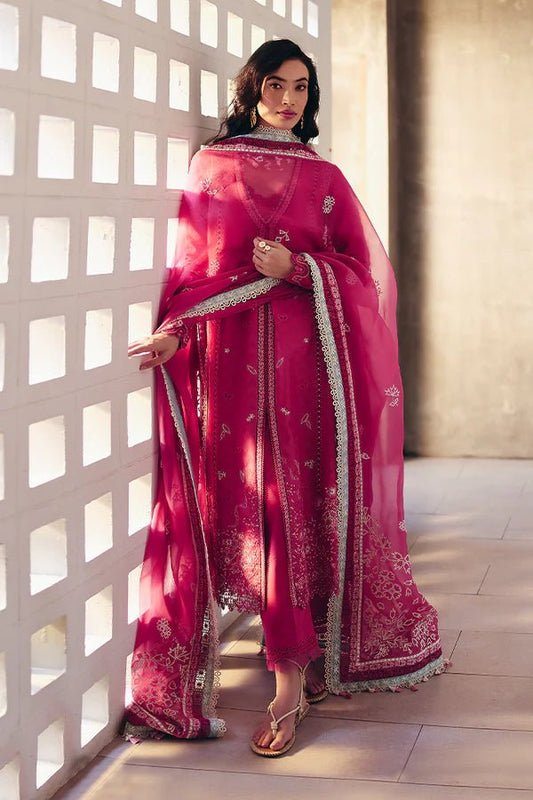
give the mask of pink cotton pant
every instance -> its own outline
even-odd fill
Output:
[[[278,489],[269,437],[266,435],[264,468],[265,516],[266,576],[266,606],[261,615],[265,638],[267,661],[267,668],[272,671],[276,663],[288,659],[304,666],[321,655],[309,605],[302,608],[293,606],[290,599],[287,549]],[[284,666],[280,662],[278,669]]]

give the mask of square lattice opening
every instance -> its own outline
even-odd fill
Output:
[[[133,92],[135,98],[155,103],[157,95],[157,54],[149,50],[139,47],[134,47],[134,88]]]
[[[86,466],[108,457],[111,453],[111,401],[106,401],[88,406],[83,409],[83,438],[82,442],[83,450],[83,465]]]
[[[201,93],[200,97],[201,103],[201,111],[202,115],[210,117],[218,117],[218,77],[216,74],[206,70],[201,70]]]
[[[72,83],[76,82],[76,26],[64,20],[43,16],[42,20],[41,43],[41,76]]]
[[[93,36],[92,61],[92,84],[94,88],[117,93],[119,89],[120,61],[120,41],[116,38],[96,31]]]
[[[0,717],[4,716],[6,713],[8,705],[7,696],[7,686],[6,663],[6,657],[4,651],[0,655]],[[1,793],[0,797],[2,797]]]
[[[216,49],[218,42],[218,10],[216,5],[208,0],[201,0],[200,13],[200,39],[202,43],[210,46]]]
[[[129,536],[143,529],[149,524],[151,516],[152,490],[152,478],[151,474],[147,474],[129,482],[128,501],[128,528]]]
[[[20,800],[19,776],[20,768],[18,761],[13,761],[4,766],[0,771],[0,797],[4,800]]]
[[[172,108],[185,111],[189,111],[189,65],[175,60],[171,59],[169,63],[169,106]]]
[[[151,185],[155,186],[157,183],[157,136],[151,133],[139,131],[134,131],[134,183],[137,185]]]
[[[158,0],[135,0],[135,13],[151,21],[156,22],[158,17]]]
[[[4,108],[0,108],[0,176],[10,176],[14,174],[15,154],[15,115],[12,110]]]
[[[67,535],[66,520],[61,518],[31,531],[30,538],[31,584],[31,595],[35,594],[55,584],[67,576]]]
[[[148,301],[145,302],[130,304],[128,311],[128,341],[132,342],[149,335],[152,331],[152,303]]]
[[[9,273],[9,262],[10,240],[10,227],[9,218],[3,215],[0,219],[0,283],[5,283],[8,281]]]
[[[31,694],[35,694],[61,676],[66,670],[66,617],[62,616],[35,632],[31,638]]]
[[[47,782],[64,764],[64,720],[60,719],[53,723],[38,736],[36,775],[36,785],[38,789]]]
[[[167,188],[172,189],[183,189],[186,183],[189,161],[189,141],[182,139],[168,138],[167,169]]]
[[[7,581],[6,558],[6,548],[4,544],[0,544],[0,611],[4,610],[7,606]]]
[[[39,119],[38,154],[38,177],[43,178],[67,180],[74,178],[75,123],[72,119],[45,115],[41,115]]]
[[[64,316],[57,316],[31,320],[29,324],[29,365],[28,376],[29,384],[32,385],[55,379],[65,375],[66,367],[66,325]]]
[[[65,420],[63,416],[52,417],[29,425],[28,431],[29,445],[29,474],[28,479],[30,487],[34,487],[55,479],[65,474],[66,457],[65,444]]]
[[[33,222],[31,266],[31,282],[39,282],[61,280],[67,278],[69,268],[70,222],[69,218],[56,217],[52,218],[36,217]]]
[[[111,639],[112,635],[113,599],[113,587],[110,585],[87,600],[85,604],[85,655],[89,655],[102,646]]]
[[[0,3],[0,69],[14,71],[18,69],[19,57],[19,8],[10,4]]]
[[[188,36],[190,32],[190,5],[189,0],[170,0],[170,13],[171,29]]]
[[[99,732],[105,728],[109,720],[109,677],[105,676],[97,682],[83,694],[82,699],[81,742],[82,747],[92,740]]]
[[[105,183],[114,184],[118,183],[119,179],[120,141],[120,131],[116,128],[99,125],[94,125],[93,130],[92,173],[92,181],[95,183]]]
[[[86,370],[91,369],[111,363],[112,357],[113,310],[110,308],[90,310],[86,312],[85,329],[85,361],[84,365]]]
[[[116,222],[113,217],[103,217],[91,216],[88,220],[87,261],[86,270],[88,275],[109,274],[113,272],[114,267]]]
[[[128,446],[131,447],[142,442],[150,439],[152,435],[152,396],[151,387],[145,387],[127,394],[127,418]]]
[[[130,270],[135,271],[140,270],[153,269],[155,225],[155,218],[133,218],[131,222],[130,251]]]
[[[84,512],[85,544],[85,559],[87,562],[95,558],[112,547],[113,543],[113,520],[112,493],[108,492],[85,505]]]

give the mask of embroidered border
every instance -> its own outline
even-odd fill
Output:
[[[266,294],[276,286],[283,282],[281,279],[269,278],[263,278],[243,287],[232,289],[209,298],[197,304],[186,312],[178,316],[177,319],[187,319],[191,317],[198,317],[213,312],[220,311]]]
[[[310,150],[292,151],[288,149],[276,149],[245,144],[231,144],[217,144],[209,145],[203,149],[208,150],[223,151],[244,152],[257,153],[261,154],[266,153],[305,159],[308,160],[323,160],[319,154]]]
[[[349,511],[348,436],[348,420],[341,366],[333,329],[329,315],[322,277],[318,264],[309,254],[303,253],[310,268],[320,341],[327,373],[335,416],[336,436],[336,459],[339,527],[338,532],[338,569],[339,591],[329,599],[327,623],[327,646],[325,656],[326,682],[331,692],[346,691],[356,692],[367,691],[395,691],[404,686],[410,687],[446,670],[446,662],[442,655],[411,673],[389,677],[344,683],[340,678],[342,608],[345,585],[347,530]],[[416,658],[421,659],[422,654],[418,654]],[[354,399],[350,394],[350,403]]]
[[[209,569],[208,554],[191,457],[184,424],[173,384],[166,370],[162,365],[162,372],[175,428],[183,450],[187,467],[191,481],[200,528],[206,563],[205,571],[209,598],[208,605],[204,613],[201,636],[208,648],[208,655],[207,666],[205,670],[199,670],[195,676],[195,687],[202,690],[203,696],[203,714],[209,719],[212,736],[222,736],[225,730],[225,721],[214,716],[216,708],[217,694],[215,680],[219,668],[218,641],[218,635],[216,625],[216,615]]]
[[[326,678],[328,686],[332,692],[341,691],[340,672],[340,656],[341,644],[340,640],[342,605],[344,591],[349,500],[348,453],[348,422],[340,362],[332,326],[328,311],[321,273],[317,263],[309,254],[302,254],[309,265],[313,287],[315,310],[321,344],[328,377],[335,417],[338,518],[338,576],[339,586],[338,593],[330,598],[328,609],[328,633],[329,645],[326,651]]]

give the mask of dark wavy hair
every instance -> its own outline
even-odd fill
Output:
[[[293,129],[293,133],[304,143],[318,135],[318,128],[316,118],[319,108],[320,93],[315,65],[310,57],[306,55],[298,45],[287,39],[266,41],[251,56],[235,78],[234,85],[234,99],[228,111],[222,120],[219,131],[210,143],[216,142],[239,135],[250,133],[252,129],[250,113],[261,99],[263,82],[267,76],[274,73],[286,60],[299,60],[307,67],[309,74],[308,99],[302,118]],[[260,122],[259,114],[256,125]]]

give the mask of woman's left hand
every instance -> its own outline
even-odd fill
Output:
[[[286,278],[292,271],[291,252],[281,243],[257,237],[253,241],[254,245],[253,256],[254,265],[258,272],[267,277],[282,279]]]

